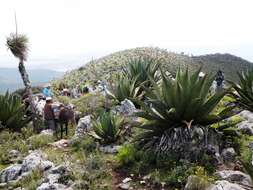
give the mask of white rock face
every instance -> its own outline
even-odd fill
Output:
[[[43,170],[43,171],[48,169],[54,166],[54,164],[52,162],[45,160],[41,152],[39,151],[35,151],[25,157],[22,163],[22,173],[31,171],[38,168]]]
[[[109,145],[105,146],[101,146],[100,145],[99,150],[105,153],[114,154],[112,153],[117,153],[118,151],[121,147],[122,146],[112,145]]]
[[[54,165],[52,162],[45,160],[41,152],[39,151],[34,151],[24,158],[22,164],[16,164],[12,165],[5,169],[0,172],[0,183],[3,183],[15,180],[21,179],[23,175],[24,176],[31,174],[29,173],[36,169],[39,169],[43,171],[47,170],[54,166]]]
[[[88,115],[82,118],[80,118],[80,119],[77,126],[75,131],[75,135],[73,136],[77,137],[81,137],[85,135],[86,133],[92,129],[91,115]]]
[[[250,176],[244,173],[239,171],[227,170],[222,170],[224,171],[219,171],[215,173],[215,174],[223,180],[226,180],[230,182],[235,183],[241,184],[247,186],[252,186],[252,181]]]
[[[237,124],[238,129],[243,133],[249,135],[253,135],[253,123],[250,122],[246,120],[244,121],[243,121]]]
[[[3,183],[8,182],[14,180],[15,180],[21,175],[22,171],[21,168],[23,167],[19,164],[14,164],[16,165],[12,165],[8,167],[0,172],[0,182]]]
[[[66,185],[56,183],[50,184],[52,183],[44,183],[40,185],[37,189],[38,190],[67,190],[65,189],[71,190],[65,186]]]
[[[240,111],[239,116],[248,121],[252,123],[253,123],[253,113],[249,111],[245,110],[241,112]]]
[[[216,181],[215,185],[210,186],[212,187],[207,188],[207,190],[248,190],[244,188],[237,184],[231,183],[225,180],[218,180],[220,181]]]
[[[52,129],[45,129],[47,130],[43,130],[39,133],[42,135],[46,135],[53,136],[54,132]]]
[[[235,148],[230,147],[230,148],[223,149],[221,155],[223,159],[224,162],[233,162],[235,159],[236,153],[234,149]]]
[[[116,106],[114,110],[116,113],[127,116],[130,116],[137,110],[134,104],[130,100],[126,99],[123,101],[122,101],[120,106]]]

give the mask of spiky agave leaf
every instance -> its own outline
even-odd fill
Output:
[[[10,50],[13,54],[14,56],[21,60],[25,60],[27,59],[28,51],[28,39],[26,35],[20,34],[15,34],[11,33],[9,37],[7,37],[7,41],[6,45]]]
[[[124,123],[124,118],[116,115],[114,115],[110,112],[104,112],[99,116],[98,120],[93,121],[93,127],[94,131],[99,138],[102,139],[103,143],[108,144],[115,143],[120,137],[122,130],[122,126]]]
[[[245,72],[239,73],[238,71],[239,82],[238,84],[234,82],[230,81],[229,82],[232,86],[235,91],[232,94],[236,100],[242,108],[248,110],[252,112],[253,110],[253,70],[250,70]]]
[[[1,106],[0,113],[0,123],[7,128],[13,131],[20,131],[22,127],[23,127],[28,123],[29,119],[30,118],[24,118],[25,113],[25,109],[24,105],[23,105],[20,97],[16,95],[10,94],[7,91],[5,95],[0,95],[0,108]]]

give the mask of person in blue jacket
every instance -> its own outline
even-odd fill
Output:
[[[42,92],[45,97],[52,97],[53,95],[52,90],[51,92],[51,87],[49,84],[48,86],[44,88]]]

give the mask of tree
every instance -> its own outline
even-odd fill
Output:
[[[19,64],[18,68],[25,87],[26,88],[26,92],[28,96],[30,105],[31,106],[32,118],[34,129],[36,126],[36,111],[34,101],[32,97],[32,90],[31,85],[28,74],[25,68],[24,62],[27,60],[28,52],[28,39],[26,35],[20,34],[17,33],[17,24],[16,27],[16,32],[15,34],[11,33],[9,37],[7,37],[7,44],[6,44],[8,48],[12,53],[14,56],[15,57],[19,59]]]

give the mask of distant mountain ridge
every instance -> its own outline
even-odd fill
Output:
[[[189,56],[182,53],[181,54],[169,52],[165,49],[154,47],[141,47],[137,48],[129,49],[113,53],[103,57],[91,61],[87,63],[83,66],[79,68],[66,73],[60,80],[56,80],[55,82],[62,82],[70,86],[73,86],[85,80],[106,80],[110,78],[110,76],[117,74],[122,71],[122,68],[129,59],[135,57],[146,56],[162,60],[162,67],[166,70],[174,74],[179,67],[184,68],[188,67],[190,71],[192,71],[202,67],[203,72],[216,74],[216,73],[220,68],[224,73],[227,80],[237,81],[237,72],[244,71],[253,67],[253,63],[236,56],[229,54],[219,54],[221,53],[196,56]]]
[[[19,88],[21,88],[23,87],[23,83],[21,77],[17,68],[0,68],[0,93],[2,93],[6,91],[6,90],[13,91]],[[51,70],[43,69],[34,69],[32,70],[28,70],[29,75],[31,82],[33,86],[38,85],[42,85],[46,83],[47,83],[53,79],[61,77],[64,74],[61,72]]]

